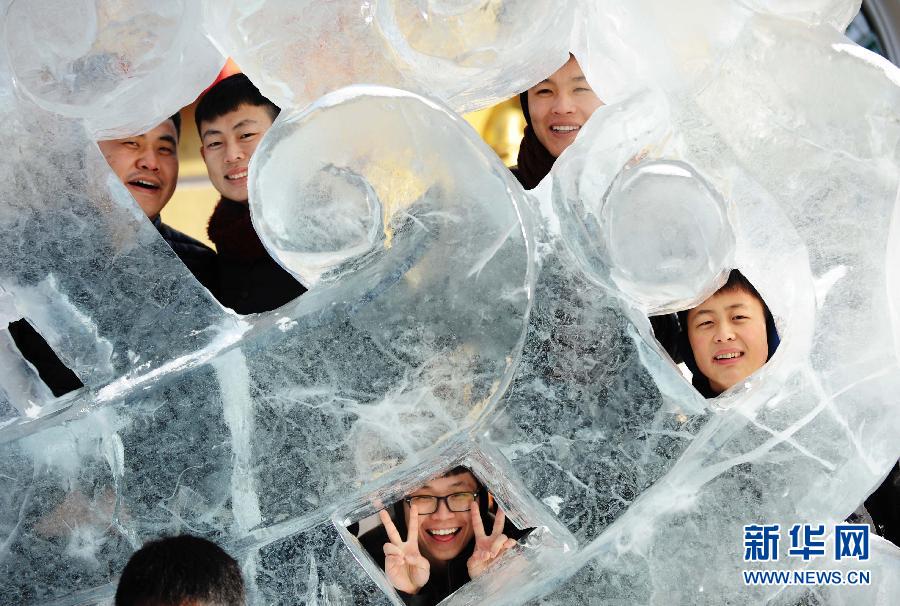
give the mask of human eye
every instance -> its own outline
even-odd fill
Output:
[[[470,510],[475,499],[475,493],[469,492],[462,492],[449,495],[447,499],[448,508],[454,512],[464,512]]]
[[[408,498],[408,505],[416,507],[420,515],[426,515],[435,512],[437,509],[437,498],[433,496],[423,495],[418,496],[413,496]]]
[[[247,133],[242,133],[239,138],[243,140],[246,140],[251,139],[257,135],[259,133],[253,132],[249,132]]]
[[[708,320],[703,320],[699,321],[696,325],[697,328],[708,327],[713,325],[713,321],[706,319]]]
[[[138,145],[137,141],[133,140],[125,140],[121,143],[125,146],[131,148],[136,148],[139,146]]]
[[[171,155],[175,153],[175,149],[169,146],[163,146],[159,148],[159,152],[164,155]]]
[[[217,148],[221,146],[222,142],[218,140],[209,140],[205,145],[206,149],[212,150]]]

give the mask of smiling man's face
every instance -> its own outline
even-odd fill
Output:
[[[450,511],[446,502],[441,501],[433,514],[419,516],[419,546],[421,554],[434,564],[447,562],[457,557],[474,537],[470,511],[458,512]],[[472,473],[467,472],[434,479],[408,495],[409,497],[426,496],[444,497],[453,494],[467,492],[476,492],[480,489],[478,483]],[[408,504],[403,504],[408,524],[410,509]],[[477,499],[471,506],[478,507]]]
[[[545,80],[528,90],[528,107],[533,129],[538,139],[554,157],[558,157],[575,139],[582,126],[603,103],[588,84],[580,67],[574,57],[570,57],[569,61]]]
[[[247,182],[249,162],[252,156],[267,130],[271,127],[273,120],[267,107],[243,104],[236,109],[212,120],[205,120],[200,124],[201,152],[208,171],[210,181],[221,195],[236,202],[248,202]]]
[[[171,120],[166,120],[155,128],[141,135],[112,140],[99,141],[98,146],[113,171],[130,192],[148,218],[155,219],[174,194],[178,176],[177,133],[174,124]]]
[[[768,342],[763,304],[756,296],[741,289],[719,291],[687,314],[688,337],[698,368],[709,381],[711,389],[719,393],[742,381],[758,370],[766,363],[768,356]]]

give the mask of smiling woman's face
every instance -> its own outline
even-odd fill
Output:
[[[460,512],[450,512],[445,501],[441,501],[433,514],[419,516],[419,546],[421,554],[433,563],[441,563],[449,561],[457,557],[474,537],[470,511]],[[479,486],[474,476],[469,472],[434,479],[407,495],[411,497],[424,495],[441,497],[462,492],[477,492]],[[408,523],[410,512],[409,504],[403,504]],[[472,504],[473,508],[478,506],[476,501]]]
[[[588,84],[577,61],[571,56],[566,64],[543,81],[528,90],[528,107],[533,129],[538,139],[554,157],[558,157],[575,139],[580,129],[597,108],[601,107],[603,103]]]

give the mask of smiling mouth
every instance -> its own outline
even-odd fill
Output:
[[[714,355],[713,359],[718,361],[723,360],[729,360],[738,358],[743,356],[745,354],[742,352],[731,352],[729,353]]]
[[[581,126],[571,125],[559,125],[557,126],[551,126],[550,130],[556,133],[564,134],[568,134],[579,131]]]
[[[226,180],[239,180],[247,177],[249,171],[245,170],[238,173],[224,176]]]
[[[441,529],[432,529],[426,530],[427,534],[434,540],[441,542],[449,542],[454,539],[461,529],[458,526],[457,528]]]
[[[160,186],[152,182],[140,179],[128,181],[128,184],[133,186],[152,191],[159,190]]]

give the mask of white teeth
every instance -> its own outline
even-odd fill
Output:
[[[458,528],[454,528],[450,529],[432,529],[427,531],[433,535],[444,536],[453,534],[460,530]]]
[[[720,360],[725,359],[731,359],[736,358],[742,355],[742,353],[738,352],[734,352],[732,353],[722,354],[714,356],[714,359]]]
[[[132,183],[143,185],[149,187],[155,188],[159,186],[155,185],[157,184],[144,180],[139,179],[137,180],[132,181]]]
[[[581,128],[578,126],[551,126],[551,130],[558,132],[569,132],[578,130]]]
[[[229,180],[235,180],[247,177],[248,173],[247,171],[243,171],[243,172],[232,175],[227,175],[225,178]]]

